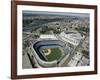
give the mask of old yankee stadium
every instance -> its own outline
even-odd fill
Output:
[[[36,68],[43,68],[60,67],[71,67],[84,66],[88,66],[90,65],[89,48],[89,14],[85,14],[79,13],[81,14],[73,13],[66,13],[44,12],[37,12],[39,11],[34,12],[30,11],[23,11],[23,30],[22,35],[23,33],[22,40],[23,44],[22,51],[23,51],[22,56],[22,67],[23,69]]]
[[[55,67],[60,66],[58,67],[65,66],[73,66],[77,65],[78,61],[82,56],[82,54],[76,51],[76,54],[75,51],[80,44],[81,44],[82,40],[84,40],[84,36],[81,36],[81,34],[76,32],[63,32],[59,35],[41,35],[40,38],[37,39],[34,43],[35,44],[31,43],[30,51],[29,49],[28,52],[28,56],[30,57],[31,63],[32,65],[33,63],[35,67]],[[71,63],[70,65],[70,61],[73,61],[70,59],[74,59],[74,58],[77,60],[75,64],[75,60],[73,64]],[[74,56],[73,58],[71,57]],[[76,55],[76,58],[75,57]]]

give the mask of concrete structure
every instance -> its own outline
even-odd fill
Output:
[[[34,61],[35,61],[37,67],[51,67],[62,66],[62,64],[61,66],[62,62],[68,60],[68,57],[69,56],[72,49],[71,48],[67,43],[69,43],[73,45],[73,46],[77,46],[84,37],[82,37],[80,33],[76,32],[61,32],[61,35],[60,33],[58,38],[57,35],[52,35],[54,34],[50,35],[40,35],[40,37],[33,45],[32,43],[31,50],[31,51],[34,57]],[[58,60],[49,61],[45,58],[47,57],[41,52],[43,51],[39,51],[43,48],[43,46],[48,48],[48,45],[50,49],[50,45],[52,47],[61,47],[63,49],[64,55]],[[70,57],[73,58],[69,61],[68,66],[76,66],[79,60],[81,59],[82,55],[79,53],[77,53],[74,57]],[[64,60],[63,61],[64,56],[67,56]]]
[[[69,60],[68,66],[72,66],[70,67],[74,66],[77,66],[78,63],[81,59],[83,55],[81,54],[83,53],[78,52],[75,54],[74,55],[70,61]]]
[[[42,35],[44,34],[40,35],[40,39],[47,39],[54,40],[58,40],[55,35],[51,34],[53,35],[47,34],[49,35],[46,34]]]
[[[38,41],[34,44],[33,45],[31,48],[31,50],[33,54],[33,56],[34,56],[37,63],[38,64],[42,67],[56,67],[58,64],[58,62],[64,55],[67,55],[70,49],[68,46],[65,46],[65,43],[59,40],[45,40],[41,41]],[[52,47],[56,48],[55,47],[57,48],[58,47],[63,49],[65,51],[61,54],[65,54],[63,55],[59,58],[59,60],[55,60],[51,61],[46,60],[46,55],[45,57],[44,53],[41,52],[41,50],[43,47],[47,47],[46,48],[50,47],[54,48]],[[49,47],[49,45],[50,45],[50,46]]]
[[[75,66],[84,66],[89,65],[89,59],[84,56],[83,55],[82,53],[78,52],[72,57],[73,58],[69,61],[68,66],[72,66],[70,67]]]
[[[82,37],[80,33],[76,32],[62,32],[60,35],[60,36],[64,41],[69,42],[69,43],[74,45],[77,46],[84,37]]]

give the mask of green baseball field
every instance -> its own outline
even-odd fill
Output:
[[[45,53],[44,53],[46,57],[48,60],[48,61],[59,60],[61,58],[62,54],[62,52],[60,48],[45,48],[44,52],[47,52]]]

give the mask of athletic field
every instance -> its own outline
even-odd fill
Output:
[[[62,53],[60,49],[61,48],[46,48],[45,51],[47,53],[44,53],[48,61],[59,60],[62,55]]]
[[[46,40],[42,41],[39,41],[33,45],[33,47],[36,52],[41,60],[48,61],[54,61],[55,60],[59,61],[62,57],[63,56],[68,53],[69,50],[68,47],[66,47],[64,42],[57,40]]]

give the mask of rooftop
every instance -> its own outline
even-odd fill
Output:
[[[46,39],[50,38],[56,40],[57,40],[56,36],[55,35],[47,34],[42,34],[44,35],[40,35],[41,40],[42,39]]]

